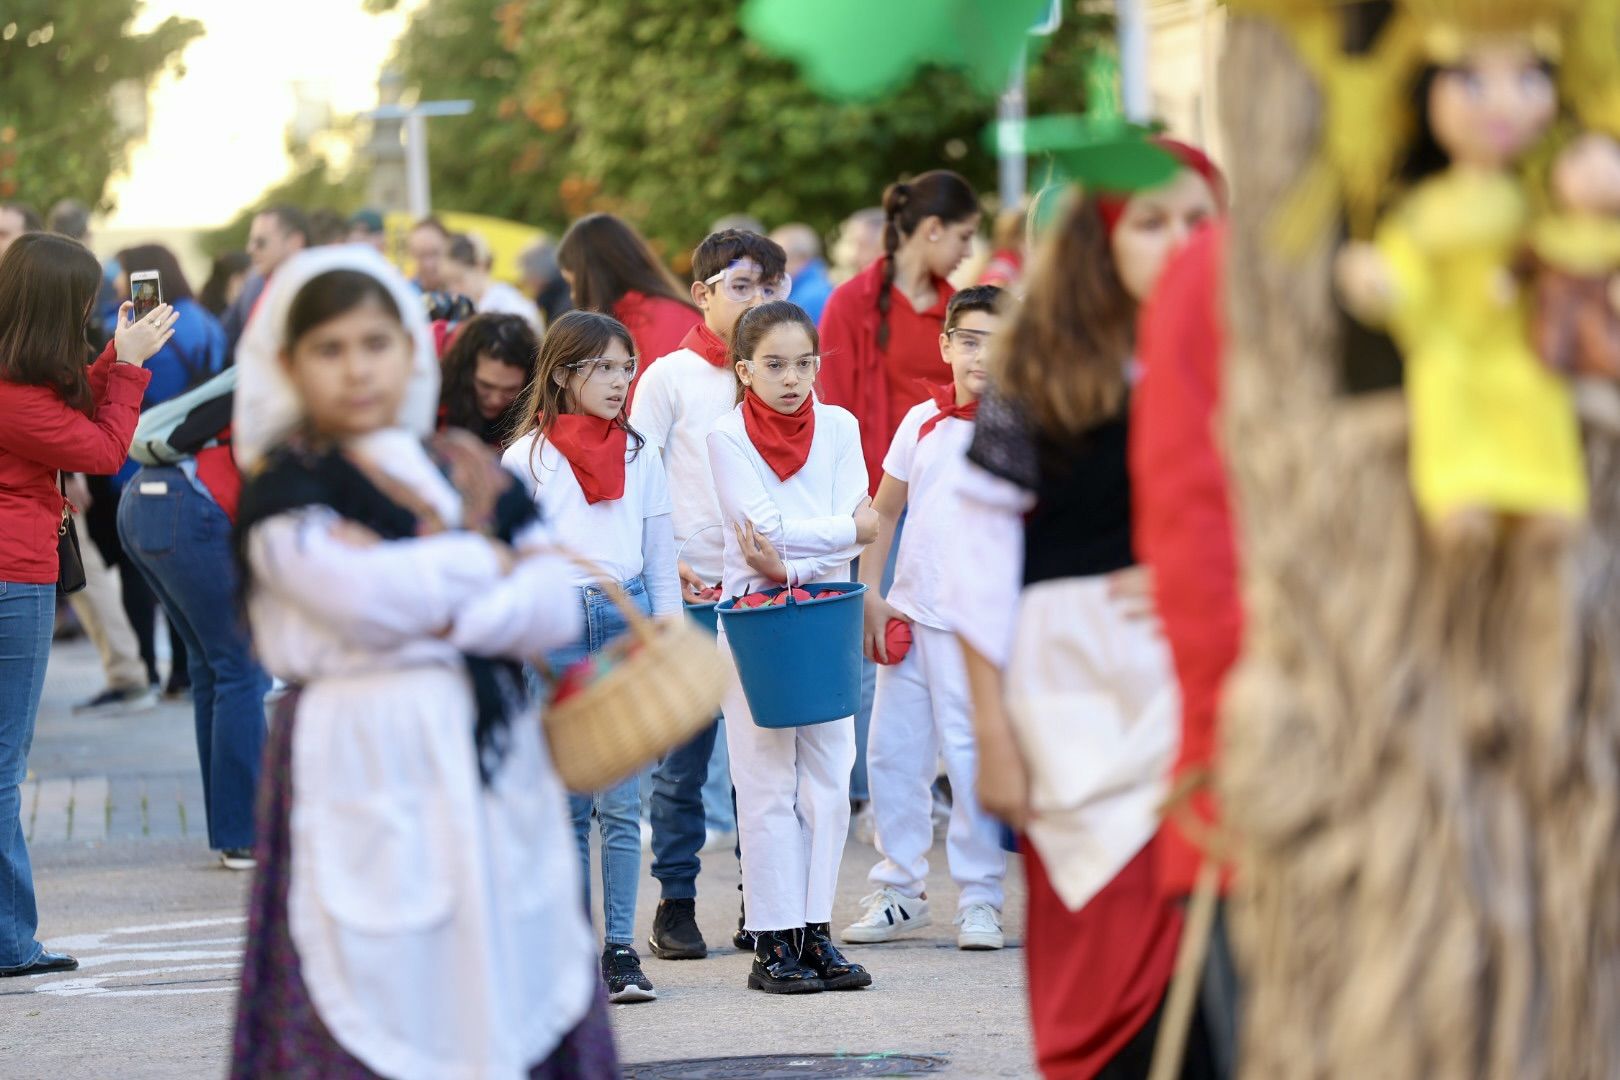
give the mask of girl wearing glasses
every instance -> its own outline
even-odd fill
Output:
[[[878,519],[870,504],[858,424],[846,410],[816,402],[812,389],[821,364],[816,330],[805,311],[783,300],[754,307],[740,318],[731,343],[739,404],[716,424],[707,441],[725,532],[723,587],[728,596],[819,581],[849,580],[850,562],[877,535]],[[755,935],[755,956],[747,986],[770,993],[799,993],[870,986],[871,974],[842,956],[828,936],[834,893],[849,821],[848,783],[855,756],[853,718],[799,728],[767,729],[755,725],[740,684],[735,682],[722,703],[737,803],[747,930]]]
[[[501,462],[522,480],[561,547],[586,555],[645,611],[657,616],[684,617],[675,568],[670,496],[659,454],[642,452],[644,441],[628,424],[624,410],[637,365],[630,333],[616,318],[592,312],[570,312],[560,317],[545,334],[535,377],[524,396],[523,421]],[[633,775],[607,791],[569,796],[589,906],[589,827],[593,810],[600,824],[606,939],[600,965],[611,1003],[650,1001],[657,997],[633,946],[637,890],[641,867],[639,782]],[[599,651],[628,630],[624,619],[593,573],[578,568],[574,580],[584,612],[585,632],[579,641],[548,656],[549,666],[558,673],[587,655]]]

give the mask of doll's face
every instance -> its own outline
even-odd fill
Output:
[[[1505,40],[1475,45],[1459,63],[1441,70],[1432,83],[1427,104],[1431,130],[1453,163],[1490,170],[1506,168],[1532,146],[1557,116],[1557,92],[1551,73],[1527,43]]]
[[[1604,215],[1620,215],[1620,142],[1607,135],[1590,133],[1581,136],[1560,153],[1554,164],[1551,180],[1554,193],[1561,208],[1577,212]]]

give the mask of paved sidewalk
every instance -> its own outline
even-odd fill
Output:
[[[89,646],[80,642],[59,646],[53,655],[23,802],[39,893],[42,940],[80,956],[81,970],[57,976],[0,982],[0,1076],[70,1080],[219,1077],[227,1067],[248,877],[223,870],[206,846],[189,705],[166,704],[151,712],[115,718],[73,717],[70,704],[100,690],[100,672]],[[698,914],[713,951],[706,961],[673,963],[645,959],[661,1000],[613,1009],[621,1056],[625,1063],[775,1053],[925,1054],[949,1060],[941,1075],[960,1077],[1032,1076],[1023,994],[1021,874],[1014,866],[1007,922],[1012,947],[996,954],[957,952],[951,920],[956,890],[944,873],[942,844],[933,856],[934,926],[898,943],[850,950],[877,978],[873,990],[780,999],[744,990],[748,957],[729,948],[737,911],[736,864],[729,852],[706,856]],[[845,922],[856,914],[874,852],[852,841],[846,853],[836,916]],[[638,908],[638,933],[650,929],[657,884],[645,875]]]

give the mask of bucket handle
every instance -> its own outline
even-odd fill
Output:
[[[718,522],[701,527],[688,536],[678,547],[676,555],[677,564],[682,561],[687,546],[699,536],[711,531],[724,529],[724,524]]]

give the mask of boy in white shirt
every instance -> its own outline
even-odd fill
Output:
[[[879,860],[868,877],[876,891],[865,899],[866,912],[840,934],[845,943],[880,943],[931,923],[926,890],[927,856],[933,842],[931,787],[942,754],[954,798],[947,840],[948,865],[959,888],[958,945],[964,949],[1000,949],[1004,943],[1000,922],[1006,861],[997,823],[979,808],[974,797],[976,758],[968,688],[960,650],[940,600],[950,585],[944,575],[957,509],[954,496],[957,475],[973,433],[978,398],[984,387],[988,346],[1001,321],[995,310],[1002,290],[990,285],[958,291],[950,302],[939,346],[953,378],[905,416],[885,459],[884,474],[874,504],[883,521],[879,537],[861,558],[860,579],[866,584],[865,643],[867,655],[880,664],[868,749],[868,765]],[[902,511],[907,517],[893,582],[887,598],[880,593],[880,578]]]
[[[734,410],[737,383],[728,353],[732,335],[742,314],[768,300],[785,299],[792,284],[785,271],[786,256],[779,244],[755,233],[728,228],[708,236],[693,252],[692,300],[703,313],[703,321],[689,331],[678,350],[652,362],[638,382],[630,413],[632,424],[662,456],[672,501],[675,544],[682,552],[679,567],[683,599],[700,603],[698,592],[721,581],[724,536],[706,439],[717,421]],[[661,896],[648,946],[661,959],[702,959],[708,949],[695,920],[696,881],[706,832],[702,793],[717,738],[718,722],[666,757],[655,770],[651,808],[653,875],[660,882]]]

